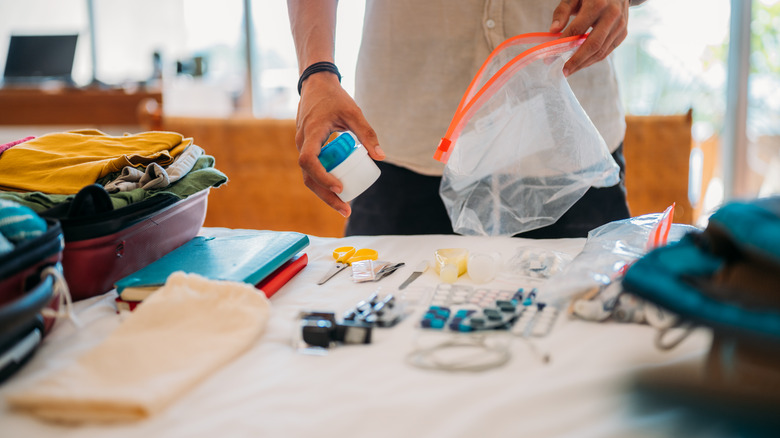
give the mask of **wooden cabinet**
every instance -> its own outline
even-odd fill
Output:
[[[62,88],[51,90],[29,88],[2,88],[0,92],[0,125],[62,125],[92,127],[115,125],[139,125],[138,114],[139,104],[146,99],[153,99],[159,103],[163,99],[160,91],[141,90],[130,93],[123,89],[90,89]]]

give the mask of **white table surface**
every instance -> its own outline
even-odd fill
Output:
[[[586,240],[582,239],[534,241],[530,239],[435,236],[365,236],[337,239],[310,237],[308,266],[271,298],[272,312],[265,334],[248,352],[209,377],[163,411],[146,420],[126,424],[69,426],[43,422],[26,414],[10,411],[3,396],[63,367],[99,343],[121,322],[113,305],[114,291],[76,304],[75,309],[84,326],[77,331],[68,321],[59,321],[30,362],[0,388],[0,437],[17,437],[329,437],[385,436],[412,437],[611,437],[720,436],[719,422],[694,422],[679,408],[639,403],[630,386],[638,372],[685,362],[702,363],[712,338],[708,330],[697,330],[673,351],[659,352],[653,345],[655,331],[646,325],[611,322],[595,323],[561,317],[550,335],[536,342],[537,349],[551,356],[546,364],[520,339],[509,340],[510,362],[499,368],[478,372],[454,372],[423,370],[409,365],[405,359],[416,343],[434,336],[416,326],[427,303],[410,308],[414,313],[393,329],[375,329],[371,345],[338,346],[322,356],[302,354],[293,345],[300,310],[334,311],[338,316],[378,289],[381,294],[394,293],[420,260],[432,260],[435,249],[461,247],[473,252],[499,251],[507,261],[520,247],[534,246],[577,255]],[[347,270],[320,287],[315,282],[332,266],[331,250],[343,244],[378,249],[381,259],[407,263],[402,269],[378,283],[353,284]],[[422,296],[433,291],[440,281],[431,268],[407,289],[409,296]],[[488,288],[513,289],[527,284],[505,271]],[[242,231],[205,228],[200,234],[213,235]],[[457,284],[475,285],[466,275]]]

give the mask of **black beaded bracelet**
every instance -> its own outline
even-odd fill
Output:
[[[299,79],[298,84],[298,91],[299,95],[301,94],[302,84],[308,77],[315,73],[324,72],[330,72],[336,74],[340,83],[341,79],[341,75],[339,71],[334,63],[328,62],[322,61],[324,62],[317,62],[309,66],[304,70]]]

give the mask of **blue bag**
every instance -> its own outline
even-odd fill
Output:
[[[780,345],[780,196],[743,202],[733,202],[725,205],[712,215],[706,230],[688,234],[680,241],[650,252],[635,263],[628,271],[623,282],[625,290],[661,306],[691,322],[714,328],[716,333],[733,335],[741,338],[768,341]]]

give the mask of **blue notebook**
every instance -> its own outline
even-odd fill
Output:
[[[292,232],[258,231],[237,235],[214,237],[198,236],[154,262],[116,282],[115,286],[120,296],[127,299],[140,300],[164,284],[170,274],[177,271],[197,274],[210,279],[236,281],[255,285],[272,273],[309,244],[308,235]]]

